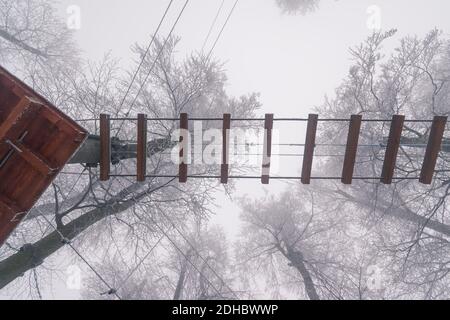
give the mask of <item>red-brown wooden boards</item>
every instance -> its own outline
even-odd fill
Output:
[[[24,145],[19,141],[14,141],[6,140],[5,142],[12,147],[13,150],[24,160],[31,166],[33,167],[43,175],[46,176],[57,170],[59,168],[50,168],[50,165],[38,154],[37,154]]]
[[[30,106],[31,102],[31,98],[30,98],[26,96],[22,96],[18,102],[18,103],[13,106],[11,111],[7,116],[2,122],[0,128],[0,138],[2,141],[5,137],[7,133],[16,123],[22,115],[26,109]]]
[[[56,176],[84,141],[87,137],[87,132],[81,127],[28,86],[0,66],[0,246],[1,246],[51,183]]]
[[[402,134],[403,127],[405,116],[401,115],[394,115],[392,118],[390,130],[385,153],[385,156],[382,169],[381,180],[382,184],[391,184],[393,179],[394,171]]]
[[[228,183],[229,171],[229,146],[230,142],[229,140],[230,136],[231,122],[231,115],[229,114],[224,114],[223,117],[222,141],[222,153],[221,176],[221,183],[224,184]]]
[[[180,116],[180,151],[179,156],[180,154],[179,175],[179,183],[187,183],[188,169],[187,165],[188,159],[188,151],[189,143],[188,138],[189,134],[188,133],[189,126],[188,113],[181,113]]]
[[[362,119],[362,115],[352,115],[350,121],[345,154],[342,175],[341,181],[345,184],[352,184],[353,175],[358,145],[360,131]]]
[[[263,154],[262,169],[262,173],[261,180],[262,184],[269,184],[270,174],[270,169],[272,150],[272,135],[274,115],[272,114],[266,114],[265,117],[265,127],[264,125],[265,130],[264,139]]]
[[[433,121],[427,146],[423,163],[419,181],[424,184],[431,184],[433,178],[434,172],[436,166],[438,155],[441,149],[441,145],[445,128],[447,121],[447,116],[435,116]]]
[[[310,184],[313,159],[314,152],[315,148],[316,135],[318,119],[318,114],[309,114],[306,134],[304,152],[302,169],[301,182],[304,184]]]
[[[111,149],[110,126],[110,115],[106,114],[101,114],[100,117],[100,176],[100,181],[108,181],[110,177],[111,153]]]
[[[137,139],[137,181],[144,182],[146,178],[147,152],[147,116],[144,114],[138,114]]]

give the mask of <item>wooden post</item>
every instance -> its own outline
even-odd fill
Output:
[[[313,159],[315,147],[316,135],[318,119],[318,114],[310,114],[308,118],[307,130],[306,133],[304,153],[303,160],[301,180],[302,184],[310,184]]]
[[[180,145],[181,151],[180,149],[179,179],[179,183],[186,183],[187,181],[188,170],[187,166],[189,141],[188,140],[188,131],[189,127],[188,118],[188,113],[181,113],[180,116]]]
[[[226,184],[228,183],[229,171],[229,143],[231,124],[231,115],[229,114],[224,114],[223,117],[223,139],[222,143],[223,147],[222,153],[221,176],[221,182],[222,184]]]
[[[147,152],[147,115],[143,114],[138,114],[137,141],[137,181],[144,182],[146,178]]]
[[[345,184],[352,184],[353,175],[356,158],[359,138],[360,130],[362,119],[362,115],[352,115],[350,120],[349,127],[346,150],[345,155],[343,168],[341,181]]]
[[[101,114],[100,117],[100,181],[108,181],[110,177],[111,150],[110,127],[110,115],[106,114]]]
[[[264,141],[263,154],[262,173],[261,180],[262,184],[269,184],[270,174],[270,169],[272,149],[272,135],[274,114],[265,114],[265,128]]]
[[[393,178],[396,161],[400,144],[403,127],[405,116],[401,115],[393,115],[388,140],[386,148],[384,161],[382,170],[381,179],[382,184],[391,184]]]
[[[441,145],[445,128],[447,121],[447,116],[435,116],[433,121],[427,146],[423,163],[419,181],[424,184],[431,184],[433,178],[434,172],[436,165],[438,156],[441,149]]]

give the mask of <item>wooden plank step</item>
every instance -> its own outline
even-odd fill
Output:
[[[147,115],[143,114],[138,114],[137,139],[137,181],[144,182],[146,178],[147,154]]]
[[[222,153],[221,176],[221,182],[222,184],[226,184],[228,183],[229,173],[229,152],[231,121],[231,115],[229,114],[224,114],[223,116],[222,141]]]
[[[353,175],[356,159],[359,137],[362,119],[362,115],[352,115],[350,120],[345,155],[341,181],[345,184],[352,184]]]
[[[302,168],[301,181],[304,184],[310,184],[312,168],[313,158],[315,147],[316,135],[318,120],[318,114],[310,114],[308,118],[308,122],[307,127],[305,142],[304,152]]]
[[[265,133],[264,137],[263,156],[262,169],[261,184],[269,184],[270,176],[271,157],[272,153],[272,135],[274,114],[265,114]]]
[[[179,154],[180,158],[179,171],[179,183],[186,183],[187,181],[188,169],[187,165],[188,159],[188,145],[189,143],[188,138],[188,134],[189,122],[187,113],[180,113],[180,138],[179,140],[181,149]]]
[[[111,151],[110,127],[110,115],[105,114],[101,114],[100,117],[100,176],[100,181],[108,181],[110,177]]]
[[[436,165],[439,153],[441,149],[441,145],[445,128],[447,121],[447,116],[435,116],[432,125],[422,167],[419,181],[424,184],[431,184],[433,178]]]
[[[401,138],[405,116],[401,115],[393,115],[388,140],[386,148],[384,161],[382,170],[381,179],[382,184],[391,184],[393,178],[395,166],[400,145]]]

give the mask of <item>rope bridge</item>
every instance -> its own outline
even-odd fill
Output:
[[[230,114],[224,114],[222,118],[189,118],[188,113],[182,113],[179,118],[150,118],[145,114],[140,114],[135,118],[113,118],[106,114],[101,114],[99,119],[82,119],[78,122],[100,120],[100,181],[107,181],[112,177],[135,177],[137,181],[143,182],[148,178],[178,178],[179,183],[185,183],[190,179],[220,179],[221,184],[227,184],[230,179],[260,179],[262,184],[269,184],[270,180],[298,180],[303,184],[308,185],[313,180],[341,180],[342,184],[350,185],[355,180],[378,180],[382,183],[389,185],[395,180],[418,180],[423,184],[431,184],[434,176],[437,161],[442,145],[443,137],[447,120],[447,116],[436,116],[432,119],[405,119],[405,115],[393,115],[391,119],[365,119],[360,115],[353,115],[348,119],[333,119],[321,118],[316,114],[311,114],[306,118],[274,118],[274,114],[266,114],[264,118],[232,118]],[[180,154],[180,162],[177,175],[169,175],[147,174],[147,126],[149,121],[177,121],[182,132],[188,132],[190,121],[222,121],[222,149],[220,174],[214,175],[203,175],[189,174],[188,157],[188,141],[181,133],[179,138]],[[244,121],[257,121],[263,123],[265,132],[262,158],[261,176],[230,175],[229,161],[230,151],[230,132],[232,122],[241,122]],[[272,152],[272,136],[274,122],[286,122],[284,121],[303,122],[307,124],[302,166],[301,176],[271,176],[270,171]],[[348,132],[342,168],[342,174],[338,177],[315,177],[311,175],[313,160],[315,155],[317,127],[319,122],[348,122]],[[389,135],[386,144],[381,176],[375,177],[364,177],[354,176],[354,172],[362,122],[373,122],[390,123]],[[405,123],[431,123],[431,128],[419,177],[395,177],[394,173],[398,152],[401,145],[402,134]],[[127,175],[111,174],[111,124],[113,120],[137,122],[137,163],[135,175]]]

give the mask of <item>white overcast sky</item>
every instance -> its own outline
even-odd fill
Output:
[[[450,0],[386,0],[382,1],[350,0],[322,0],[318,10],[305,16],[297,15],[291,16],[282,14],[275,4],[275,0],[241,0],[213,54],[226,63],[225,67],[229,80],[227,90],[232,96],[254,92],[261,93],[260,99],[263,105],[261,113],[269,112],[279,116],[305,117],[312,107],[322,103],[324,95],[333,95],[334,90],[346,75],[350,64],[348,48],[361,42],[372,32],[367,26],[368,8],[374,4],[380,8],[382,29],[398,28],[399,32],[389,43],[389,49],[395,46],[402,35],[415,34],[422,36],[435,27],[443,30],[446,36],[450,31]],[[148,44],[169,0],[58,0],[61,15],[68,17],[66,10],[70,5],[77,5],[81,10],[81,28],[76,31],[76,38],[85,58],[99,61],[107,51],[111,51],[112,57],[120,58],[122,67],[136,68],[132,61],[130,46],[134,43]],[[201,48],[211,23],[222,0],[191,0],[175,32],[182,39],[179,48],[180,57]],[[217,202],[221,207],[217,211],[215,222],[223,225],[231,236],[236,236],[239,208],[219,191]],[[239,194],[250,193],[254,196],[263,194],[264,190],[278,192],[287,186],[282,183],[274,183],[264,188],[256,181],[238,183]],[[174,4],[160,35],[167,33],[184,0],[175,0]],[[55,284],[55,291],[46,298],[76,297],[77,293],[66,289],[60,284]],[[215,37],[234,1],[226,0],[225,7],[211,38]],[[296,175],[300,166],[288,168],[291,175]],[[302,133],[297,137],[292,137],[291,141],[301,142],[304,138]]]

